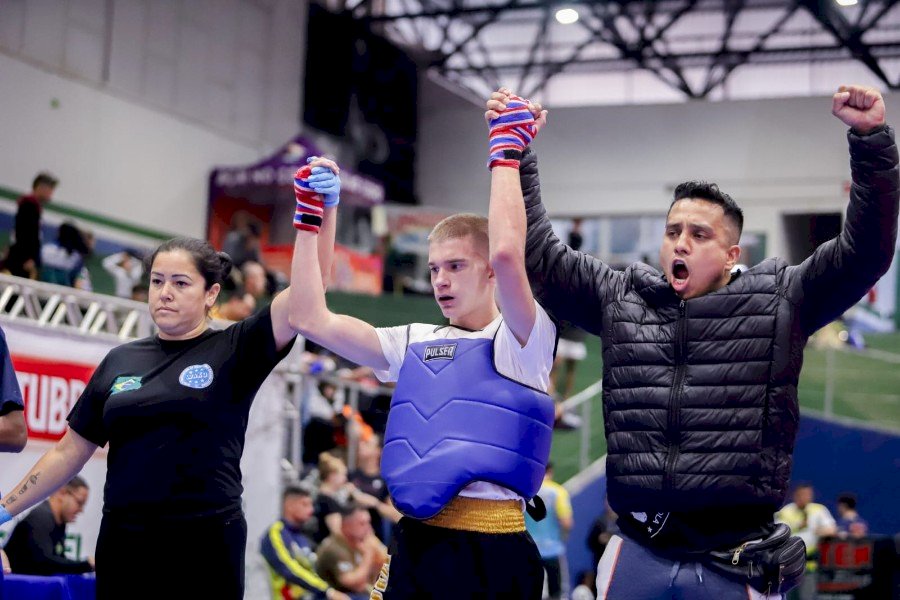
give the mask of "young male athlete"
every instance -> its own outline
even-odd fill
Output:
[[[492,182],[489,218],[459,213],[440,222],[429,235],[429,263],[434,296],[449,325],[414,324],[380,329],[352,317],[331,313],[326,306],[317,256],[315,230],[299,230],[291,272],[301,283],[291,286],[291,324],[311,340],[357,363],[373,367],[382,381],[397,381],[385,436],[381,469],[396,507],[405,515],[372,596],[391,600],[413,598],[541,598],[543,574],[538,550],[524,527],[523,507],[539,490],[548,457],[553,419],[553,403],[547,391],[557,328],[531,295],[524,266],[525,214],[516,159],[536,132],[535,120],[522,102],[511,104],[490,129]]]

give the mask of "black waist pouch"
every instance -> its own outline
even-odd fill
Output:
[[[807,557],[805,544],[801,538],[791,535],[790,528],[784,524],[779,524],[771,535],[759,541],[745,543],[739,547],[728,551],[715,551],[708,553],[712,560],[707,565],[712,569],[732,579],[743,581],[761,593],[784,593],[800,584],[805,570]]]

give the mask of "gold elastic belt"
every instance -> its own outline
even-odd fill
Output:
[[[526,530],[521,504],[518,500],[489,500],[456,496],[433,518],[423,521],[427,525],[465,531],[490,534],[501,534],[522,532]]]

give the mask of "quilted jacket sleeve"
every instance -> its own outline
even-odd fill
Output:
[[[898,200],[900,196],[900,177],[898,173],[898,153],[892,128],[886,126],[863,137],[849,132],[852,181],[849,204],[844,228],[837,237],[822,245],[800,265],[787,269],[787,294],[798,305],[802,330],[808,335],[835,319],[852,306],[887,272],[895,252],[898,222]]]

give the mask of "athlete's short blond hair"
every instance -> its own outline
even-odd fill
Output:
[[[440,242],[469,236],[473,238],[475,249],[487,257],[489,253],[488,218],[472,213],[459,213],[445,218],[436,225],[428,236],[428,242]]]

